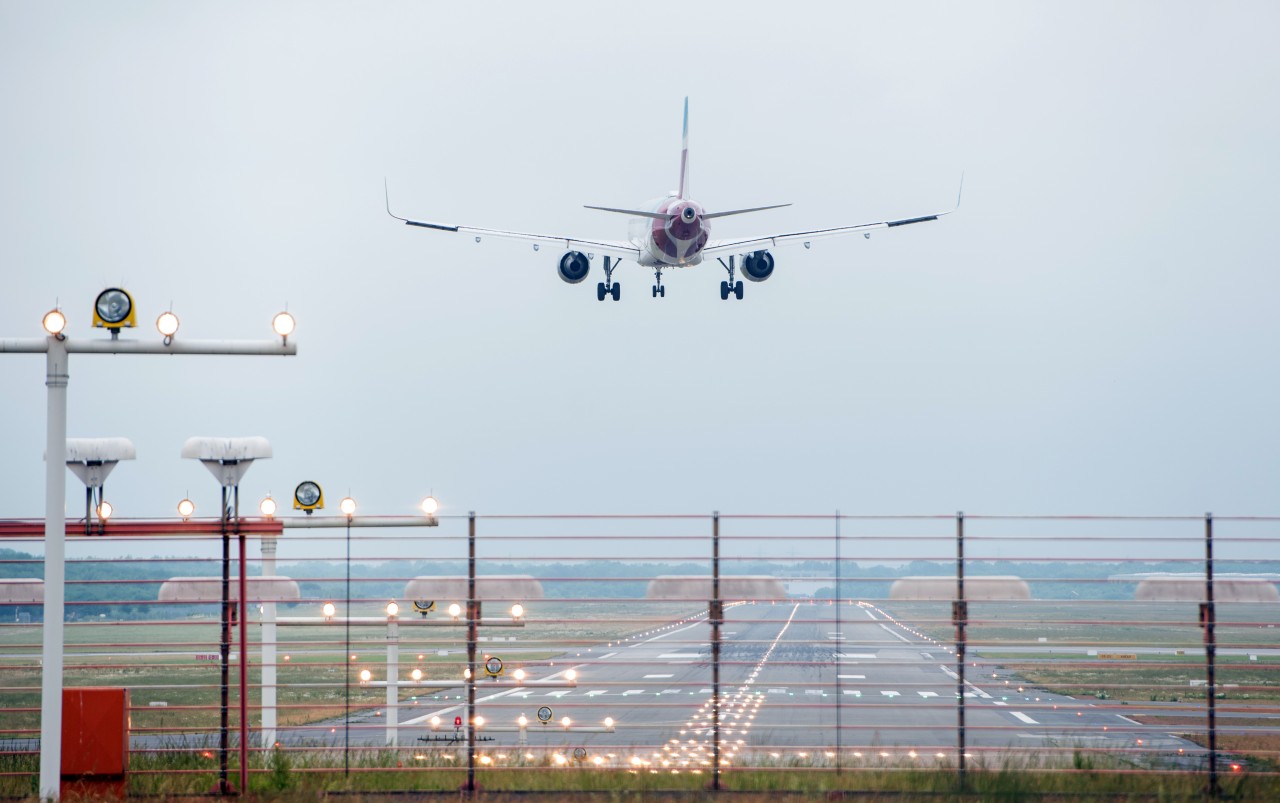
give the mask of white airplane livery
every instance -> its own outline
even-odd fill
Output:
[[[532,242],[535,252],[542,244],[566,249],[557,266],[559,277],[570,285],[584,282],[597,252],[603,257],[604,281],[597,284],[597,300],[620,300],[620,283],[613,281],[613,272],[624,259],[654,271],[653,297],[666,297],[661,275],[667,270],[696,266],[714,257],[728,273],[728,279],[720,283],[720,299],[743,298],[744,284],[734,276],[739,270],[744,280],[762,283],[772,275],[776,264],[770,248],[801,243],[808,249],[812,240],[861,233],[869,239],[872,231],[931,221],[955,211],[959,205],[948,211],[916,217],[853,225],[721,240],[711,239],[711,223],[718,218],[790,206],[785,204],[709,212],[688,196],[688,101],[685,97],[681,158],[678,189],[637,209],[591,206],[585,208],[631,216],[628,241],[615,241],[484,228],[408,219],[393,214],[387,197],[387,213],[410,226],[473,235],[478,243],[486,236]]]

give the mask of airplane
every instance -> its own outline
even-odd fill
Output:
[[[392,212],[385,181],[387,214],[407,225],[440,231],[473,235],[478,244],[485,236],[532,242],[535,252],[544,244],[566,248],[556,267],[559,277],[567,283],[578,284],[586,279],[596,253],[602,254],[605,280],[597,285],[597,300],[620,300],[620,283],[613,280],[613,272],[624,259],[654,270],[653,297],[666,297],[661,275],[667,270],[696,266],[714,257],[728,273],[728,280],[720,283],[720,299],[743,299],[744,281],[734,279],[737,271],[749,282],[763,282],[772,276],[776,262],[770,248],[801,242],[807,249],[815,239],[862,233],[868,240],[874,231],[936,220],[959,209],[960,197],[951,210],[927,215],[878,222],[740,238],[710,239],[712,219],[791,206],[783,204],[709,212],[689,197],[688,98],[684,99],[684,116],[678,189],[637,209],[584,205],[585,208],[631,216],[627,242],[521,232],[407,219]]]

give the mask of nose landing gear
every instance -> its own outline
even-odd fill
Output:
[[[655,271],[655,277],[656,283],[653,285],[652,290],[653,297],[665,297],[665,288],[662,284],[662,274],[660,268]]]

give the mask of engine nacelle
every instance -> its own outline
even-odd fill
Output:
[[[743,277],[752,282],[761,282],[766,280],[772,275],[775,264],[774,257],[766,250],[761,250],[745,256],[742,262],[741,270]]]
[[[567,283],[574,284],[582,282],[589,274],[590,262],[586,254],[575,251],[569,251],[561,258],[558,264],[558,272],[561,279]]]

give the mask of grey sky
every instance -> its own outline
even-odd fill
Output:
[[[75,337],[87,337],[94,294],[119,282],[135,295],[143,339],[170,301],[183,322],[179,337],[266,338],[270,316],[286,305],[299,319],[297,359],[72,357],[69,435],[131,437],[140,459],[114,473],[107,488],[122,515],[167,516],[187,492],[209,513],[217,488],[203,468],[177,456],[188,435],[266,435],[276,455],[248,472],[244,493],[286,499],[300,479],[321,481],[332,506],[349,490],[367,513],[407,513],[432,489],[449,512],[932,512],[1275,513],[1280,390],[1273,360],[1280,327],[1274,233],[1280,170],[1280,54],[1273,45],[1280,15],[1274,3],[918,4],[437,4],[5,3],[0,9],[0,261],[7,284],[3,337],[37,337],[41,315],[59,300]],[[597,303],[594,282],[570,287],[555,277],[556,252],[406,228],[383,212],[383,176],[402,215],[480,225],[621,239],[625,219],[580,208],[583,203],[631,206],[675,186],[682,99],[690,96],[692,194],[710,209],[792,202],[788,209],[716,221],[725,236],[862,222],[948,209],[965,170],[964,207],[942,222],[778,252],[775,276],[733,304],[718,299],[719,266],[668,272],[666,299],[650,299],[651,275],[631,264],[621,267],[622,302]],[[44,414],[43,359],[0,355],[0,517],[42,516]],[[68,476],[72,511],[82,489]]]

